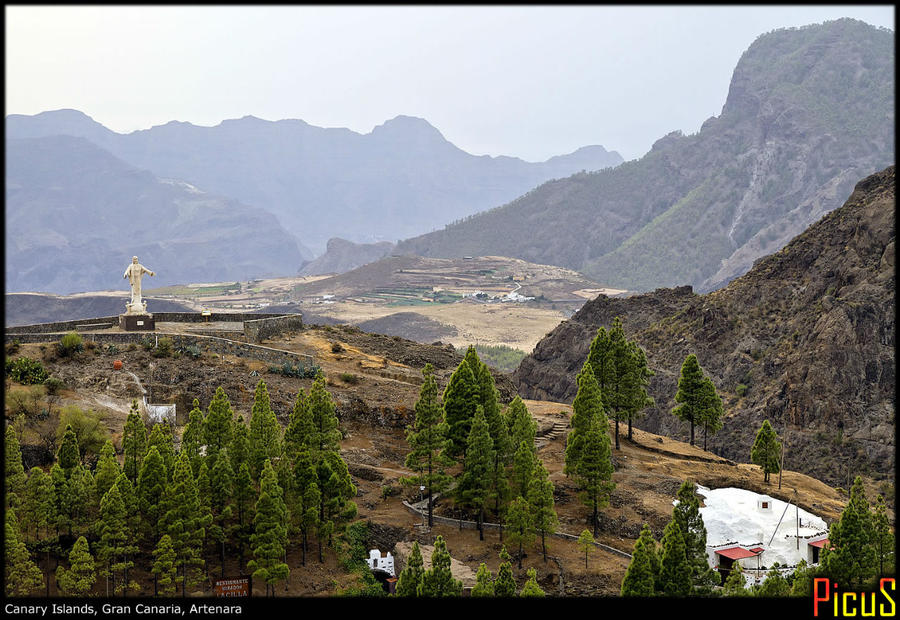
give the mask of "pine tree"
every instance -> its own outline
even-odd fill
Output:
[[[141,537],[142,517],[135,489],[130,479],[122,472],[114,485],[118,489],[124,509],[125,523],[125,537],[120,548],[122,556],[119,566],[122,573],[122,592],[125,596],[128,589],[139,590],[137,582],[129,581],[129,571],[134,565],[133,557],[138,551],[138,543]]]
[[[57,454],[57,461],[68,479],[70,477],[73,470],[80,462],[80,453],[78,448],[77,437],[71,426],[67,426]]]
[[[467,442],[466,456],[463,471],[456,489],[458,499],[461,504],[473,508],[476,512],[480,540],[484,540],[483,533],[483,527],[485,507],[488,500],[494,459],[492,442],[482,408],[478,404]]]
[[[250,419],[249,446],[249,462],[251,474],[258,481],[266,459],[273,459],[279,456],[281,451],[281,428],[271,407],[267,388],[264,381],[260,380],[256,387],[253,406]]]
[[[448,451],[448,456],[459,459],[465,457],[468,438],[479,399],[478,388],[475,374],[464,358],[451,376],[443,394],[443,401],[444,417],[448,427],[448,437],[450,444]]]
[[[234,475],[226,453],[220,452],[212,457],[212,469],[210,473],[210,508],[213,519],[210,529],[210,537],[219,543],[220,551],[221,577],[224,578],[225,566],[225,545],[229,529],[228,524],[233,516],[233,485]]]
[[[325,453],[339,451],[341,435],[332,397],[325,387],[325,376],[319,376],[313,382],[308,399],[308,405],[313,429],[309,445],[313,459],[317,462],[322,459]]]
[[[703,449],[707,450],[707,435],[714,433],[721,429],[723,425],[722,418],[724,413],[722,401],[717,392],[715,386],[709,377],[704,377],[701,388],[702,398],[702,405],[699,423],[702,427],[704,432],[704,438]]]
[[[23,527],[19,534],[22,540],[28,538],[27,534],[28,524],[33,528],[32,543],[38,543],[33,549],[46,552],[46,563],[45,568],[47,577],[48,595],[50,579],[50,552],[57,542],[56,538],[50,535],[51,527],[55,528],[56,518],[52,478],[37,467],[33,467],[29,474],[24,493],[24,500],[20,509],[22,516]]]
[[[680,527],[676,521],[672,520],[665,528],[662,543],[663,547],[660,563],[660,575],[657,590],[671,597],[675,596],[680,597],[687,596],[692,592],[691,573],[691,567],[686,556],[684,540]]]
[[[531,480],[528,491],[528,500],[534,519],[534,529],[541,534],[541,544],[544,561],[547,562],[547,553],[546,536],[555,534],[558,524],[558,518],[554,506],[554,485],[549,479],[549,474],[542,462],[538,461]]]
[[[611,460],[610,439],[607,431],[608,425],[605,416],[601,411],[594,420],[590,429],[586,434],[580,461],[575,473],[581,492],[581,499],[584,504],[593,510],[591,520],[594,528],[593,533],[597,535],[599,524],[599,508],[608,505],[609,496],[615,485],[612,481],[613,466]]]
[[[71,504],[71,517],[73,526],[83,532],[89,529],[96,520],[96,516],[99,511],[99,503],[97,499],[96,486],[93,476],[88,468],[79,464],[73,471],[69,483],[70,491],[69,500]]]
[[[813,579],[817,576],[817,568],[808,566],[806,560],[801,560],[797,565],[794,571],[791,586],[790,596],[797,597],[809,598],[812,594]]]
[[[155,560],[152,567],[151,572],[154,576],[154,595],[172,596],[176,590],[177,567],[176,563],[177,557],[173,547],[171,538],[168,534],[164,534],[160,539],[158,544],[153,553]]]
[[[242,465],[247,463],[249,468],[249,430],[244,420],[242,415],[238,415],[236,422],[233,426],[232,439],[228,449],[228,455],[233,473],[239,473]]]
[[[204,417],[200,407],[199,401],[195,398],[193,401],[193,407],[189,414],[189,420],[183,431],[180,451],[179,454],[183,453],[187,455],[192,471],[192,475],[196,476],[199,471],[199,467],[202,460],[201,451],[204,447]],[[174,467],[169,477],[174,476]]]
[[[768,484],[770,474],[780,472],[781,443],[777,440],[777,436],[774,430],[767,420],[764,421],[757,434],[751,450],[751,461],[763,468],[764,480]]]
[[[673,519],[678,524],[684,540],[686,556],[691,567],[691,579],[693,587],[705,592],[712,586],[718,584],[718,577],[709,565],[706,552],[707,532],[699,510],[700,506],[699,499],[695,492],[695,483],[685,480],[682,484],[677,494],[678,501],[673,510]]]
[[[746,578],[744,577],[741,565],[735,561],[730,572],[723,585],[723,596],[748,596],[750,593],[745,586],[746,582]]]
[[[206,456],[210,457],[227,448],[231,441],[234,414],[231,405],[223,388],[219,386],[210,402],[203,426],[203,436],[206,447]]]
[[[873,527],[873,536],[872,540],[878,567],[878,576],[881,577],[889,573],[894,564],[895,548],[895,540],[894,535],[891,531],[890,522],[887,515],[885,500],[882,495],[877,495],[872,521]]]
[[[838,583],[843,584],[848,588],[854,583],[859,586],[877,571],[876,546],[873,540],[875,531],[871,512],[865,495],[861,478],[857,476],[850,490],[850,500],[838,521],[832,523],[829,533],[829,545],[824,549],[821,563],[824,573]]]
[[[602,419],[604,426],[607,422],[603,405],[601,392],[590,363],[586,361],[576,379],[578,389],[573,404],[573,414],[570,421],[573,430],[568,434],[566,447],[564,472],[567,476],[576,474],[582,458],[586,437],[595,419]]]
[[[283,561],[287,539],[287,509],[283,500],[283,492],[277,481],[277,477],[270,460],[265,459],[261,473],[260,494],[256,506],[254,521],[254,533],[250,539],[254,559],[248,563],[248,568],[253,571],[253,577],[266,581],[267,587],[267,596],[270,587],[274,596],[276,582],[288,579],[290,569]]]
[[[494,582],[494,596],[499,597],[512,597],[516,595],[517,587],[513,574],[511,561],[511,557],[504,546],[501,549],[500,556],[501,562],[499,566],[497,579]]]
[[[518,569],[522,569],[523,546],[533,543],[535,538],[534,525],[534,521],[530,506],[526,500],[519,495],[510,506],[507,520],[509,528],[509,543],[513,545],[518,545]]]
[[[7,425],[5,433],[5,475],[6,509],[16,508],[21,500],[25,488],[26,478],[19,442],[12,425]]]
[[[462,592],[462,581],[453,578],[451,571],[451,557],[442,536],[438,535],[435,541],[435,547],[431,559],[431,568],[424,573],[418,593],[419,596],[432,597],[461,596]]]
[[[56,579],[58,587],[65,596],[84,596],[90,591],[96,581],[95,564],[94,559],[89,550],[88,543],[84,536],[80,536],[75,543],[68,557],[70,566],[68,570],[61,566],[57,568]]]
[[[604,382],[601,388],[604,405],[610,413],[611,417],[615,420],[615,449],[620,449],[619,440],[619,423],[623,416],[630,406],[630,398],[629,387],[633,375],[636,371],[635,360],[631,355],[619,317],[615,317],[608,338],[608,366],[611,373],[608,383]]]
[[[131,409],[127,417],[122,437],[122,446],[125,457],[123,471],[132,482],[136,482],[139,474],[141,463],[147,447],[147,436],[146,427],[138,411],[138,405],[136,401],[132,401]]]
[[[695,354],[689,354],[682,365],[675,401],[679,404],[671,411],[674,415],[683,421],[690,422],[690,445],[694,446],[694,432],[695,426],[702,418],[705,397],[703,387],[704,375]]]
[[[24,526],[19,536],[24,540],[30,538],[32,542],[40,540],[39,528],[46,529],[55,522],[53,494],[53,484],[50,476],[38,467],[33,467],[30,471],[25,485],[22,503],[19,510]],[[27,530],[30,525],[33,535],[29,537]]]
[[[441,406],[438,397],[438,387],[434,378],[432,365],[428,363],[423,370],[424,381],[420,390],[419,398],[415,405],[415,425],[406,429],[406,439],[411,451],[406,457],[405,466],[418,473],[402,480],[406,484],[424,486],[428,499],[428,526],[433,528],[433,495],[443,491],[449,486],[451,479],[444,470],[454,462],[445,455],[449,445],[447,437],[449,427],[443,419]]]
[[[624,412],[628,422],[628,437],[630,442],[633,438],[633,421],[641,417],[644,409],[655,406],[655,400],[649,396],[647,390],[650,378],[656,374],[649,367],[644,350],[633,342],[628,342],[629,353],[633,356],[631,370],[625,388],[627,392],[627,406]]]
[[[107,596],[110,592],[110,578],[112,582],[112,592],[125,591],[123,582],[119,577],[119,571],[125,572],[126,563],[123,559],[128,540],[126,508],[122,500],[118,485],[114,484],[104,496],[100,506],[100,519],[98,525],[98,531],[100,538],[98,545],[98,559],[104,564],[100,574],[107,577]]]
[[[352,479],[346,464],[336,451],[328,451],[317,465],[317,483],[320,494],[319,515],[317,526],[318,530],[317,535],[319,546],[319,561],[323,563],[322,546],[325,539],[330,543],[332,534],[339,532],[346,523],[356,516],[357,510],[356,504],[349,499],[356,495],[356,488],[352,483]]]
[[[509,431],[510,443],[514,446],[520,446],[523,441],[533,446],[537,429],[537,424],[530,414],[521,398],[517,395],[506,409],[505,416]]]
[[[639,537],[634,546],[631,560],[625,574],[621,587],[621,596],[630,596],[649,597],[655,594],[654,586],[659,568],[659,561],[656,554],[656,543],[647,524],[644,524]]]
[[[527,572],[528,579],[527,580],[519,594],[520,597],[544,597],[547,595],[540,587],[537,582],[536,575],[536,569],[530,567]]]
[[[479,566],[476,576],[476,582],[471,591],[469,596],[476,597],[490,597],[494,596],[494,584],[493,575],[483,561]]]
[[[199,581],[198,571],[204,564],[201,554],[201,546],[209,523],[201,513],[199,493],[194,479],[188,454],[181,451],[176,462],[172,483],[168,486],[166,494],[166,512],[163,518],[164,531],[170,536],[176,556],[176,566],[181,570],[181,576],[176,579],[182,584],[182,596],[186,596],[186,589]]]
[[[153,445],[149,450],[143,462],[138,480],[137,491],[138,504],[143,515],[145,527],[151,536],[151,540],[158,540],[160,536],[160,520],[164,513],[164,505],[165,489],[168,483],[165,465],[157,446]]]
[[[478,369],[474,372],[477,384],[478,402],[483,409],[493,447],[493,466],[490,474],[491,480],[491,495],[494,501],[494,510],[502,525],[502,516],[506,505],[512,496],[506,471],[506,467],[510,462],[518,445],[511,444],[508,427],[500,410],[499,397],[490,368],[479,360],[474,347],[470,347],[471,357],[468,362],[472,368]],[[502,539],[502,527],[500,533]]]
[[[5,537],[5,591],[7,596],[29,596],[36,590],[43,587],[44,582],[42,572],[31,559],[29,552],[24,542],[20,537],[18,522],[14,510],[9,508],[6,514]]]
[[[513,460],[512,480],[513,484],[513,492],[519,495],[527,496],[529,487],[536,467],[538,463],[535,447],[533,442],[522,441],[519,445]]]
[[[51,468],[50,473],[51,481],[53,485],[53,498],[54,506],[53,513],[56,517],[56,532],[58,536],[61,529],[66,528],[71,532],[72,524],[72,498],[70,484],[58,462],[55,462]]]
[[[151,448],[156,447],[165,468],[166,476],[166,480],[170,481],[174,472],[175,456],[173,436],[172,428],[168,424],[160,423],[156,423],[152,429],[147,444],[147,449],[148,453]]]
[[[250,527],[253,517],[253,504],[254,490],[248,462],[244,461],[241,465],[234,480],[234,498],[237,515],[237,524],[234,532],[239,548],[239,567],[243,567],[244,559],[244,549],[250,535]]]
[[[312,461],[308,446],[301,443],[295,457],[293,474],[294,478],[293,487],[294,493],[292,498],[291,513],[301,533],[302,547],[302,565],[306,566],[306,557],[308,550],[308,535],[317,528],[321,494],[319,490],[316,468]]]
[[[401,572],[397,581],[395,591],[396,596],[403,597],[413,597],[418,596],[418,590],[423,580],[424,572],[424,562],[417,542],[414,541],[412,547],[410,554],[405,567]]]
[[[770,570],[762,584],[755,592],[755,596],[768,598],[781,597],[787,597],[790,593],[790,586],[785,578],[778,569],[777,561],[771,570]]]
[[[308,400],[302,388],[298,393],[293,407],[289,422],[284,434],[284,451],[292,466],[298,454],[303,446],[310,446],[314,430],[314,426]]]
[[[584,529],[581,533],[577,541],[578,545],[585,555],[585,568],[588,569],[588,553],[595,551],[595,542],[590,530]]]
[[[115,449],[112,444],[111,440],[107,440],[101,450],[95,471],[95,483],[98,497],[101,499],[115,482],[122,470],[116,457]]]

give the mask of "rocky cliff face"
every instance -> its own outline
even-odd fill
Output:
[[[701,292],[716,289],[748,270],[755,259],[778,250],[823,215],[841,205],[859,179],[894,163],[894,34],[848,18],[837,21],[772,32],[759,37],[738,61],[721,115],[708,119],[695,135],[673,132],[657,141],[645,156],[612,169],[551,181],[508,204],[450,227],[400,243],[397,251],[440,257],[497,254],[576,269],[606,286],[642,291],[688,284]]]
[[[336,237],[329,240],[326,247],[326,252],[304,266],[298,271],[298,275],[318,275],[334,273],[338,274],[347,272],[358,267],[378,260],[389,254],[396,245],[388,241],[370,244],[359,244]]]
[[[687,355],[694,352],[722,395],[726,412],[724,428],[708,440],[712,449],[725,457],[746,462],[755,434],[764,419],[769,419],[786,443],[785,466],[841,486],[859,472],[893,479],[895,418],[894,259],[894,166],[860,181],[846,203],[820,220],[778,252],[757,261],[753,269],[724,288],[705,295],[694,294],[688,286],[625,298],[597,297],[546,337],[512,375],[524,397],[571,401],[575,393],[575,375],[583,363],[596,330],[620,316],[628,337],[641,344],[655,373],[649,390],[657,404],[637,426],[653,432],[685,439],[688,430],[671,414],[681,365]]]

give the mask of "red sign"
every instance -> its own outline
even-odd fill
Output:
[[[239,577],[241,578],[221,579],[216,581],[214,587],[214,592],[217,597],[249,597],[251,590],[251,577]]]

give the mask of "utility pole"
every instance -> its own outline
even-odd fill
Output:
[[[787,422],[785,425],[785,435],[783,443],[782,441],[782,446],[781,463],[779,473],[779,480],[778,489],[781,490],[782,477],[784,466],[784,453],[786,448],[788,427],[787,429]]]

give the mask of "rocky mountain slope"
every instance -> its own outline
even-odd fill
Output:
[[[728,458],[746,462],[757,428],[767,418],[786,442],[785,466],[841,486],[862,472],[893,479],[895,422],[894,247],[895,172],[892,166],[859,182],[844,206],[826,215],[783,249],[758,261],[754,268],[724,288],[705,295],[694,294],[688,286],[625,298],[597,297],[542,340],[512,375],[522,395],[530,398],[571,401],[575,394],[574,378],[586,358],[590,342],[599,326],[609,326],[616,315],[621,318],[627,336],[645,348],[650,366],[656,372],[649,389],[657,404],[637,426],[652,432],[685,438],[687,428],[671,414],[681,364],[687,355],[694,352],[723,397],[726,414],[723,429],[708,440],[712,450]]]
[[[820,217],[843,203],[857,180],[894,162],[894,33],[849,18],[800,28],[782,29],[760,36],[745,52],[735,68],[721,116],[709,118],[697,134],[686,136],[677,131],[661,138],[643,158],[607,170],[550,181],[510,203],[441,230],[399,243],[398,252],[445,257],[495,253],[575,269],[608,286],[642,291],[687,284],[705,292],[721,286],[749,269],[755,259],[778,250]]]
[[[122,275],[134,254],[157,275],[144,283],[144,288],[194,281],[240,280],[294,271],[302,259],[296,242],[269,212],[205,192],[183,181],[160,178],[123,161],[84,138],[53,136],[44,138],[6,139],[6,290],[62,293],[127,288]]]
[[[113,132],[76,110],[60,110],[31,116],[11,115],[5,120],[8,139],[63,134],[86,138],[129,163],[163,177],[180,178],[206,191],[218,193],[273,212],[288,231],[317,253],[324,251],[327,239],[337,236],[361,243],[395,240],[424,233],[448,222],[506,202],[548,179],[567,176],[579,170],[596,170],[621,163],[621,155],[593,145],[537,164],[510,157],[472,156],[453,145],[424,119],[400,115],[362,135],[346,129],[314,127],[301,120],[266,121],[252,116],[226,121],[212,128],[175,121],[146,130],[123,134]]]
[[[395,245],[387,241],[370,244],[359,244],[336,237],[328,240],[325,253],[305,265],[299,270],[298,275],[318,275],[334,273],[343,273],[380,259],[391,253]]]

